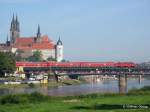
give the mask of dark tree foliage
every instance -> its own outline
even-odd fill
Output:
[[[64,59],[60,62],[69,62],[69,61]]]
[[[56,59],[52,57],[50,57],[46,59],[48,60],[46,61],[56,61]]]
[[[42,61],[42,55],[41,51],[37,51],[39,50],[33,52],[33,56],[28,57],[26,60],[29,61],[34,62],[38,62]]]
[[[13,54],[9,52],[6,53],[0,52],[0,77],[4,76],[4,73],[13,73],[16,69],[15,61],[15,57],[14,54]]]

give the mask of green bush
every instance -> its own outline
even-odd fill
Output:
[[[1,97],[0,100],[0,104],[14,104],[27,103],[27,102],[30,103],[36,103],[46,101],[47,101],[51,98],[49,96],[45,96],[39,93],[35,92],[34,93],[28,94],[21,94],[7,95]]]
[[[38,102],[45,101],[49,99],[48,96],[45,96],[37,92],[33,92],[35,93],[31,93],[28,98],[29,100],[29,102]]]
[[[7,96],[3,96],[0,101],[1,104],[17,104],[27,102],[27,98],[23,97],[19,95],[5,95]]]
[[[150,91],[150,86],[144,86],[144,87],[139,90],[146,91]]]
[[[145,86],[139,89],[135,88],[134,88],[130,90],[129,89],[128,95],[137,94],[150,94],[150,86]]]

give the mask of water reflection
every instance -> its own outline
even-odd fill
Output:
[[[55,88],[48,88],[48,86],[43,86],[36,88],[14,88],[4,89],[0,89],[0,95],[6,94],[19,93],[26,93],[39,92],[46,95],[57,96],[74,95],[86,94],[91,93],[117,93],[119,92],[118,81],[116,80],[107,80],[109,81],[105,81],[97,83],[92,83],[77,85],[64,86],[60,86]],[[146,79],[141,81],[140,85],[139,82],[139,80],[128,79],[127,84],[127,91],[133,88],[140,88],[147,85],[150,85],[150,80],[146,80]]]

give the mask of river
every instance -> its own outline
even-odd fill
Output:
[[[46,95],[55,96],[63,96],[74,95],[78,95],[92,93],[117,93],[119,92],[118,81],[116,80],[107,80],[109,81],[105,81],[96,83],[89,83],[77,85],[73,85],[61,86],[53,88],[48,88],[48,86],[45,86],[33,88],[28,87],[26,88],[0,88],[0,95],[16,93],[24,93],[39,92]],[[141,88],[141,87],[149,85],[150,87],[150,80],[146,79],[142,80],[140,84],[139,81],[134,79],[135,80],[131,79],[127,81],[127,91],[133,88]]]

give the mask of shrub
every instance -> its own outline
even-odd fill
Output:
[[[128,95],[133,94],[150,94],[150,86],[145,86],[139,89],[134,88],[130,90],[129,89]]]
[[[47,101],[51,98],[49,96],[45,96],[39,93],[35,92],[34,93],[28,94],[20,94],[6,95],[1,97],[0,100],[0,104],[14,104],[27,103],[27,102],[32,103],[36,103],[46,101]]]
[[[144,86],[144,87],[139,90],[146,91],[150,91],[150,86]]]
[[[2,105],[3,104],[17,104],[22,103],[27,101],[27,99],[25,98],[20,97],[22,96],[16,95],[5,95],[7,96],[3,96],[0,101]]]
[[[45,101],[49,99],[48,96],[45,96],[37,92],[33,92],[35,93],[31,93],[29,96],[29,101],[32,102],[38,102]]]

